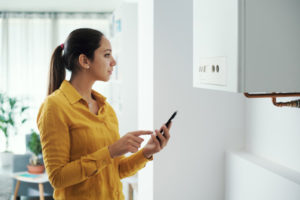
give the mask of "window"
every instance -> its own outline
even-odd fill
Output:
[[[29,121],[20,129],[18,135],[14,138],[10,138],[15,141],[12,150],[17,153],[22,153],[26,150],[25,135],[32,128],[37,130],[36,121],[36,117],[40,106],[46,96],[47,90],[49,65],[51,56],[54,48],[64,42],[70,32],[77,28],[92,28],[97,29],[104,33],[109,39],[110,35],[110,16],[106,14],[90,13],[92,14],[64,13],[10,13],[0,12],[0,88],[0,92],[4,92],[9,95],[21,98],[30,106],[29,115]],[[110,83],[105,83],[97,86],[96,90],[101,92],[108,100],[112,102],[113,96],[112,88]],[[3,134],[0,134],[0,151],[4,150],[4,141]],[[67,71],[67,81],[71,75]]]

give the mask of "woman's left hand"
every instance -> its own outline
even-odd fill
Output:
[[[159,130],[155,130],[156,135],[153,134],[152,133],[151,138],[145,146],[144,145],[143,152],[145,157],[150,158],[153,154],[157,153],[163,149],[167,144],[170,138],[170,134],[169,131],[171,127],[172,123],[170,123],[168,128],[164,125],[162,126],[160,130],[163,130],[164,134],[164,135],[161,134]],[[158,136],[159,140],[155,137]]]

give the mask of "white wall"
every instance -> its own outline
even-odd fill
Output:
[[[298,108],[281,108],[273,106],[271,99],[246,99],[246,137],[245,148],[247,152],[241,153],[229,153],[227,159],[226,189],[225,200],[232,200],[246,199],[267,200],[282,200],[280,199],[296,200],[300,199],[300,161],[299,157],[300,151],[300,137],[299,130],[300,126],[299,122],[300,113]],[[287,101],[292,100],[292,98],[283,98],[278,100]]]
[[[248,99],[246,105],[246,149],[250,152],[287,167],[300,172],[300,161],[299,157],[300,153],[300,125],[299,121],[300,117],[300,110],[296,108],[281,108],[273,106],[271,99]],[[292,100],[291,98],[282,98],[278,101],[287,101]]]
[[[300,139],[298,118],[300,114],[298,109],[288,108],[280,108],[273,106],[270,99],[247,99],[241,94],[192,88],[192,0],[181,1],[177,0],[154,1],[154,5],[148,1],[144,0],[139,2],[139,49],[139,83],[145,83],[139,87],[139,127],[152,128],[152,118],[154,122],[154,128],[159,128],[168,118],[175,109],[179,111],[172,128],[171,133],[172,137],[166,149],[154,156],[153,177],[153,198],[152,194],[152,167],[147,167],[139,173],[139,199],[160,200],[168,199],[237,200],[248,200],[300,199],[300,174],[299,143]],[[151,13],[153,5],[153,37],[151,34],[152,28]],[[153,50],[151,45],[152,39],[154,43]],[[154,63],[150,62],[153,54]],[[154,96],[152,103],[152,91]],[[225,156],[226,151],[230,152]],[[153,89],[151,86],[153,80]]]
[[[138,129],[149,130],[153,130],[153,0],[140,0],[138,4]],[[153,200],[153,162],[148,162],[145,168],[144,168],[138,172],[138,200]],[[145,145],[149,138],[150,137],[144,137],[145,139],[142,145],[143,147]]]
[[[300,137],[299,130],[300,126],[299,121],[300,113],[298,108],[282,108],[276,107],[272,104],[271,99],[246,99],[245,117],[246,121],[245,126],[246,130],[245,143],[245,148],[246,152],[228,153],[226,169],[226,181],[225,185],[226,189],[225,196],[225,200],[250,200],[254,199],[259,200],[282,200],[280,199],[296,200],[300,199],[300,161],[299,157],[300,151]],[[288,101],[294,98],[282,98],[278,101]]]
[[[115,27],[115,34],[113,40],[113,51],[116,55],[117,63],[116,67],[118,71],[117,81],[115,81],[113,90],[117,93],[116,98],[118,95],[118,90],[120,90],[120,99],[115,99],[116,105],[120,105],[119,122],[119,130],[121,137],[127,133],[138,129],[138,81],[138,39],[137,41],[138,33],[138,10],[137,3],[130,3],[124,2],[114,12],[115,21],[120,20],[120,29]],[[134,197],[137,193],[136,189],[137,181],[137,174],[122,180],[123,186],[123,192],[125,196],[125,199],[129,199],[129,182],[134,188]],[[130,156],[132,154],[127,152],[126,156]]]
[[[137,64],[138,61],[137,54],[138,43],[137,38],[138,33],[137,22],[137,3],[124,3],[114,12],[115,16],[115,20],[121,20],[121,32],[116,34],[116,39],[119,42],[116,42],[118,54],[118,61],[117,65],[119,72],[120,87],[121,97],[121,113],[119,119],[119,124],[120,134],[123,135],[131,131],[137,130],[138,127],[137,122],[137,111],[138,113],[137,103],[138,99],[137,94],[138,87]]]
[[[181,1],[179,0],[154,0],[154,76],[154,128],[159,128],[170,116],[175,109],[179,111],[174,121],[171,133],[172,136],[167,148],[154,157],[154,200],[160,200],[169,199],[176,200],[183,199],[196,200],[200,199],[207,200],[221,200],[224,196],[224,162],[225,158],[224,153],[226,149],[238,149],[244,146],[244,97],[240,94],[204,90],[192,88],[192,48],[192,0]]]
[[[226,174],[227,178],[225,184],[226,188],[225,197],[226,200],[299,200],[300,194],[300,173],[292,170],[286,167],[247,152],[236,152],[234,153],[230,152],[227,156]]]

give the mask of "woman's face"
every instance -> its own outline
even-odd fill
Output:
[[[113,66],[117,65],[116,64],[116,62],[114,59],[112,55],[112,50],[110,42],[103,36],[100,43],[100,47],[94,51],[94,57],[93,61],[90,61],[90,68],[92,76],[97,80],[106,81],[108,81],[111,75],[113,70]]]

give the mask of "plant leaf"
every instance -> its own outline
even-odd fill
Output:
[[[1,129],[4,134],[5,129],[4,131],[5,127],[0,125],[0,131]]]
[[[6,138],[8,138],[7,127],[3,127],[3,129],[2,129]]]
[[[22,113],[28,109],[29,107],[30,106],[25,106],[21,108],[21,113]]]
[[[5,117],[2,115],[0,115],[0,122],[1,122],[5,123],[6,121]]]
[[[15,98],[9,98],[9,103],[12,110],[14,108],[17,101],[17,99]]]
[[[3,104],[4,102],[5,97],[4,94],[0,93],[0,103]]]
[[[29,149],[36,155],[38,155],[42,153],[42,149],[39,136],[33,129],[31,135],[29,142],[28,141],[28,145]]]
[[[12,116],[13,113],[11,112],[10,111],[9,116],[8,123],[12,125],[13,127],[15,123]]]

